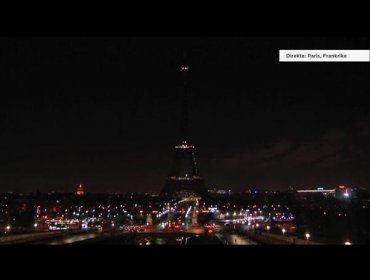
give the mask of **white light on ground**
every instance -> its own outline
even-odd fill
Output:
[[[310,237],[310,234],[308,233],[306,233],[305,236],[308,241]]]
[[[347,241],[343,244],[348,245],[352,245],[352,243],[348,241]]]

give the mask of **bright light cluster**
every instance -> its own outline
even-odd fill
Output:
[[[196,148],[192,145],[184,144],[180,144],[182,145],[176,145],[175,148],[178,149],[192,149]]]

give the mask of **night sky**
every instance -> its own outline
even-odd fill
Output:
[[[192,70],[189,78],[191,91],[190,128],[191,141],[196,146],[199,169],[208,187],[226,188],[241,192],[249,188],[266,189],[285,189],[289,187],[334,186],[341,184],[370,188],[370,114],[368,98],[370,91],[370,63],[278,63],[278,49],[370,49],[370,38],[330,38],[188,37],[181,38],[169,37],[124,38],[118,37],[1,37],[0,42],[0,191],[74,191],[79,182],[86,186],[86,192],[160,192],[171,166],[174,145],[179,141],[182,75],[177,70],[185,51]]]

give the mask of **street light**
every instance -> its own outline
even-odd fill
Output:
[[[282,230],[283,235],[285,235],[286,229],[284,227]]]
[[[352,243],[348,241],[347,241],[343,244],[346,245],[352,245]]]
[[[269,231],[271,227],[270,226],[266,226],[267,231]]]
[[[306,233],[305,236],[307,240],[308,241],[310,237],[310,234],[308,233]]]
[[[36,227],[38,226],[36,222],[34,225],[34,228],[38,228]]]

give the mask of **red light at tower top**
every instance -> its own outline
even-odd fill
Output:
[[[191,68],[187,65],[181,65],[180,67],[180,71],[183,72],[188,72],[190,69]]]

